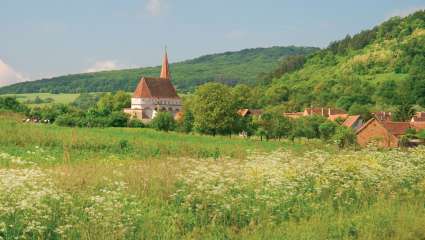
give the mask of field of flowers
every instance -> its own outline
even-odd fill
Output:
[[[260,147],[247,142],[237,153],[222,147],[204,149],[217,149],[221,154],[201,155],[191,149],[187,154],[176,155],[171,148],[159,155],[137,157],[140,152],[127,149],[114,148],[114,143],[108,148],[97,149],[95,143],[86,149],[80,144],[97,135],[100,144],[107,144],[102,139],[113,139],[110,135],[115,129],[91,130],[85,134],[68,132],[64,129],[21,125],[17,124],[16,132],[29,135],[22,137],[3,133],[0,148],[0,239],[425,239],[425,148],[402,150],[379,150],[372,147],[367,149],[337,151],[328,145],[316,143],[305,143],[310,147],[302,147],[287,142],[271,143],[275,148]],[[65,144],[61,145],[56,135],[58,131],[75,139],[75,145]],[[237,139],[227,139],[229,145],[243,143]],[[131,136],[128,145],[133,146],[139,141]],[[12,125],[2,124],[0,120],[0,130],[9,129]],[[150,132],[139,132],[143,134],[154,134]],[[57,142],[49,146],[48,141]],[[30,137],[37,133],[38,138]],[[217,140],[208,138],[209,142]]]
[[[424,223],[425,205],[425,147],[406,151],[378,151],[374,149],[359,151],[346,151],[334,154],[317,150],[301,154],[286,150],[279,150],[268,154],[252,152],[244,159],[221,158],[213,159],[168,158],[135,162],[131,161],[77,165],[73,166],[61,165],[47,168],[4,152],[0,152],[0,160],[5,167],[0,168],[0,239],[182,239],[269,238],[284,239],[423,239],[425,235]],[[48,160],[53,157],[44,152],[43,157]],[[45,151],[39,147],[35,151]]]

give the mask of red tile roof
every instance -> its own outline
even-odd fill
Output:
[[[173,85],[169,79],[159,78],[146,77],[142,77],[142,78],[139,83],[134,92],[133,97],[138,98],[172,98],[177,99],[179,98],[175,89]]]
[[[165,55],[164,55],[162,67],[160,77],[166,79],[171,79],[171,77],[169,67],[167,51],[165,51]]]
[[[355,115],[353,116],[349,116],[342,124],[343,126],[350,127],[350,128],[359,120],[360,116],[361,115]]]
[[[408,122],[397,122],[383,121],[385,122],[381,122],[382,126],[388,130],[391,134],[397,137],[397,136],[404,135],[409,128],[411,128],[411,124]]]

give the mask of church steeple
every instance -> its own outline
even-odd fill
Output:
[[[165,47],[165,52],[162,65],[161,73],[160,78],[167,79],[171,79],[171,77],[169,69],[169,64],[168,59],[167,50]]]

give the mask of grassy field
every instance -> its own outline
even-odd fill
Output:
[[[9,96],[16,97],[18,101],[24,103],[29,100],[30,101],[34,101],[34,100],[37,96],[43,100],[50,98],[53,99],[53,103],[57,103],[68,104],[74,101],[80,94],[73,94],[63,93],[59,94],[43,93],[28,93],[24,94],[6,94],[0,95],[0,97],[4,97]],[[51,103],[43,103],[41,104],[27,104],[30,106],[42,106]]]
[[[380,151],[372,148],[359,151],[349,150],[339,151],[332,146],[316,141],[276,142],[264,142],[237,138],[200,136],[157,132],[147,129],[75,129],[44,125],[25,124],[17,122],[21,117],[16,115],[2,113],[0,120],[0,239],[425,239],[425,209],[425,147],[406,151]]]

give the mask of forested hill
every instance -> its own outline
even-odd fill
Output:
[[[283,104],[289,108],[300,109],[305,106],[335,106],[347,109],[354,105],[371,106],[381,109],[397,105],[402,101],[420,105],[425,107],[425,11],[422,10],[403,18],[395,17],[369,30],[363,31],[353,36],[348,36],[342,40],[333,42],[325,49],[319,51],[307,57],[294,57],[288,58],[274,71],[269,74],[265,79],[274,79],[268,91],[278,95],[280,100],[272,104]]]
[[[269,72],[276,68],[279,61],[291,55],[309,54],[318,50],[317,48],[307,47],[278,47],[247,49],[235,52],[227,52],[219,54],[207,55],[191,60],[171,64],[171,69],[174,83],[179,91],[189,91],[201,84],[212,81],[220,82],[232,85],[238,83],[242,83],[251,84],[255,82],[260,74],[265,72]],[[0,94],[5,93],[22,93],[45,92],[67,93],[90,92],[107,92],[120,90],[133,91],[137,83],[141,76],[159,76],[160,70],[160,66],[144,68],[88,73],[63,76],[35,81],[20,83],[0,88]]]

